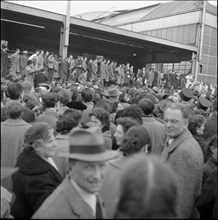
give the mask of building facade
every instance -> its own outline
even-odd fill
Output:
[[[203,1],[174,1],[166,3],[162,3],[134,10],[118,14],[111,15],[103,18],[93,20],[93,21],[123,29],[129,30],[162,39],[165,39],[183,44],[196,46],[198,49],[202,46],[201,58],[197,54],[193,54],[193,59],[188,59],[184,57],[181,62],[162,63],[154,64],[145,59],[145,66],[148,68],[155,67],[162,71],[170,69],[174,71],[178,71],[183,74],[196,73],[196,77],[197,81],[201,81],[213,84],[217,83],[217,7],[210,4],[206,0],[205,7],[205,14],[202,44],[201,43],[202,18],[203,14]],[[196,64],[196,59],[200,61]],[[198,65],[198,70],[196,70],[196,65]]]

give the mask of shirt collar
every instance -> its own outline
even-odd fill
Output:
[[[91,194],[82,189],[71,177],[70,180],[72,184],[76,190],[87,204],[90,206],[93,212],[94,216],[96,215],[96,207],[97,199],[96,194]]]

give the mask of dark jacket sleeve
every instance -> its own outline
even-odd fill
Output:
[[[51,175],[49,171],[45,173],[38,175],[30,176],[26,177],[28,178],[26,182],[26,187],[25,195],[29,202],[29,203],[34,211],[36,211],[46,198],[54,191],[57,186],[55,185]]]
[[[214,208],[218,208],[214,206],[217,202],[217,168],[213,170],[207,179],[204,185],[203,184],[202,192],[197,202],[197,207],[201,215],[201,219],[211,219],[215,216],[213,216]]]

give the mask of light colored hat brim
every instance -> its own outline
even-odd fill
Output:
[[[120,156],[120,152],[111,150],[107,150],[107,151],[103,153],[93,154],[86,154],[72,153],[74,154],[66,153],[61,153],[57,154],[58,157],[62,157],[74,159],[84,161],[92,162],[105,161],[113,159],[119,156]]]
[[[18,170],[18,168],[12,168],[6,167],[2,167],[1,170],[1,180],[10,176]]]

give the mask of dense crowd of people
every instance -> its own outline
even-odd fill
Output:
[[[93,61],[79,55],[75,60],[72,55],[64,59],[47,51],[39,50],[30,56],[26,50],[21,53],[19,49],[7,59],[7,47],[2,47],[1,70],[1,171],[5,174],[1,176],[1,218],[49,218],[95,219],[112,218],[117,219],[186,218],[217,219],[217,86],[200,82],[194,83],[191,75],[184,75],[170,70],[162,74],[154,68],[148,71],[143,67],[136,72],[130,64],[121,64],[97,57]]]

